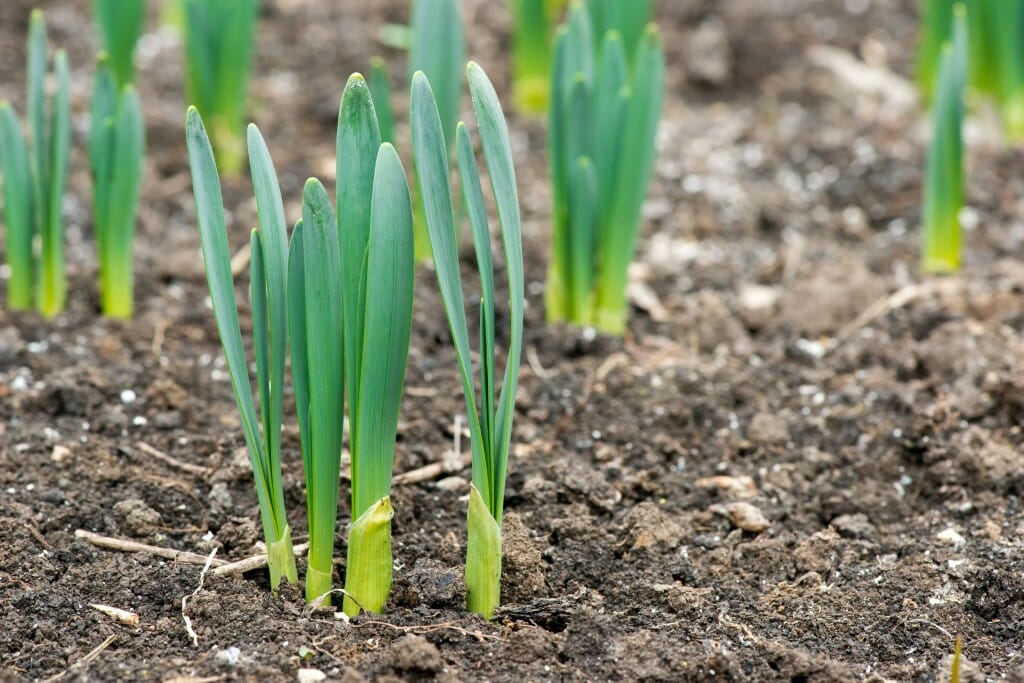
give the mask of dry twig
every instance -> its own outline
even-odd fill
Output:
[[[141,543],[129,540],[106,536],[78,528],[75,532],[75,537],[82,539],[98,547],[126,552],[141,552],[172,560],[180,563],[201,565],[207,563],[208,557],[195,553]],[[213,566],[221,566],[227,563],[222,560],[216,560]]]
[[[199,476],[207,476],[210,472],[210,468],[197,465],[181,461],[154,447],[144,442],[139,441],[135,444],[137,449],[143,452],[147,455],[172,467],[187,473]],[[132,454],[130,450],[124,449],[127,453]]]

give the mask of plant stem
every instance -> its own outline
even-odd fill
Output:
[[[101,306],[104,316],[127,320],[131,319],[133,312],[133,279],[130,243],[127,245],[105,245],[107,254],[101,254],[99,259],[100,273]],[[120,251],[126,246],[130,249],[128,254],[118,253],[108,253],[113,251]]]
[[[380,613],[390,593],[392,582],[391,520],[394,514],[390,497],[382,497],[353,523],[349,533],[345,585],[346,594],[343,605],[344,612],[351,617],[357,616],[362,608],[369,612]]]
[[[467,520],[468,534],[465,578],[467,586],[467,606],[469,610],[490,618],[495,608],[500,604],[501,555],[501,528],[489,510],[482,496],[476,486],[472,486],[470,496]]]
[[[290,527],[286,524],[280,538],[272,541],[268,539],[267,544],[267,557],[271,589],[276,590],[283,576],[289,583],[297,583],[298,579],[293,545],[291,536]]]

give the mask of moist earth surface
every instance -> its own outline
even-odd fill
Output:
[[[99,318],[85,145],[95,40],[87,1],[42,0],[53,45],[67,47],[74,70],[75,149],[67,201],[70,309],[51,321],[30,313],[0,312],[0,680],[295,680],[302,668],[342,681],[946,681],[955,635],[964,635],[964,680],[1024,680],[1024,469],[1021,458],[1024,193],[1019,152],[1006,148],[983,105],[968,126],[967,266],[956,278],[924,279],[917,272],[918,218],[926,127],[910,83],[917,18],[912,0],[704,0],[657,3],[670,66],[658,161],[631,283],[631,329],[623,341],[544,323],[543,303],[550,211],[543,123],[509,114],[523,206],[528,295],[527,332],[506,501],[503,606],[491,623],[465,613],[462,576],[469,470],[458,466],[394,490],[395,591],[383,614],[341,620],[331,611],[309,611],[295,587],[271,595],[264,571],[221,577],[180,559],[100,548],[75,534],[80,530],[227,561],[252,556],[261,537],[251,473],[206,291],[184,149],[181,44],[154,11],[139,48],[139,85],[147,118],[148,152],[136,248],[137,315],[127,324]],[[291,220],[307,175],[333,184],[333,139],[338,103],[346,78],[379,53],[389,58],[399,113],[406,111],[404,56],[377,41],[382,27],[405,20],[406,2],[264,1],[250,108],[277,161]],[[398,438],[396,474],[451,460],[457,417],[464,412],[454,357],[431,269],[418,270],[412,348]],[[469,54],[488,70],[508,106],[508,13],[499,0],[465,0]],[[31,2],[7,0],[0,5],[0,94],[23,110],[25,30]],[[303,479],[296,426],[286,421],[284,482],[295,538],[305,536]],[[231,245],[242,247],[256,212],[245,177],[225,182]],[[346,494],[337,539],[337,578],[344,576]],[[99,604],[133,612],[138,624],[126,623],[91,606]],[[250,323],[243,275],[238,283],[243,329]],[[408,128],[400,125],[398,147],[409,168]],[[464,244],[464,271],[471,272],[472,248]]]

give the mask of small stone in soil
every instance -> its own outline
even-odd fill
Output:
[[[440,653],[436,646],[421,636],[409,634],[403,637],[394,643],[391,649],[391,659],[393,668],[398,671],[408,672],[437,673],[442,669],[443,663]]]
[[[734,526],[744,531],[759,533],[767,529],[771,525],[760,509],[749,503],[743,502],[735,502],[724,505],[725,510]]]

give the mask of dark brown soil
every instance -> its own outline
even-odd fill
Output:
[[[44,1],[53,42],[68,48],[75,68],[76,148],[68,201],[70,309],[51,322],[30,314],[0,313],[0,680],[296,680],[299,668],[316,668],[335,680],[550,681],[945,681],[954,635],[963,634],[973,680],[1024,680],[1023,434],[1024,210],[1020,152],[1000,147],[985,116],[971,126],[968,255],[963,276],[938,281],[919,278],[916,259],[923,128],[918,110],[901,105],[899,83],[873,91],[819,66],[815,45],[829,44],[875,65],[875,73],[910,74],[918,3],[911,0],[663,1],[658,14],[670,56],[670,87],[637,275],[630,336],[621,342],[543,324],[548,209],[542,124],[512,119],[524,208],[529,295],[527,341],[507,498],[505,608],[492,624],[464,613],[460,582],[467,477],[395,489],[395,592],[385,614],[347,622],[305,610],[298,590],[273,597],[260,570],[239,578],[207,577],[187,607],[198,645],[186,634],[181,601],[200,586],[200,566],[102,549],[75,538],[78,529],[231,560],[248,556],[261,535],[244,446],[206,296],[183,145],[180,44],[154,17],[139,60],[150,138],[138,248],[138,316],[127,325],[98,318],[84,138],[94,44],[86,0]],[[348,72],[365,68],[382,24],[403,19],[405,1],[266,0],[252,110],[276,157],[286,195],[295,200],[305,177],[332,169],[336,105]],[[433,274],[419,272],[413,343],[395,472],[440,461],[463,406]],[[507,94],[507,15],[499,0],[466,0],[471,52]],[[22,105],[26,0],[0,3],[0,95]],[[288,425],[285,482],[297,537],[306,529],[296,428]],[[234,245],[242,245],[255,213],[249,187],[239,179],[226,192]],[[136,612],[139,625],[125,626],[91,608],[93,602]],[[142,442],[207,472],[184,470],[148,456]],[[390,54],[396,83],[405,69],[400,55]],[[340,524],[337,556],[343,565],[345,530]]]

